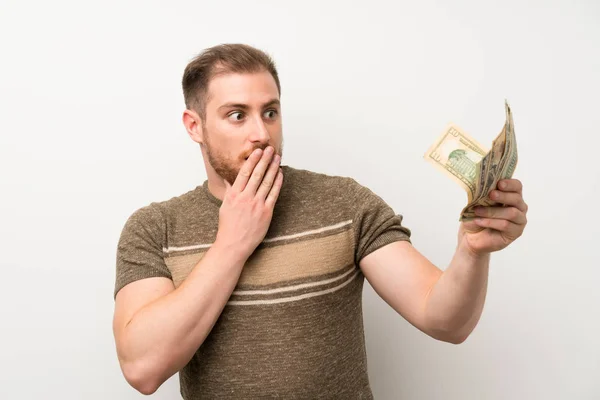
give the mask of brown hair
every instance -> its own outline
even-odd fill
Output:
[[[274,62],[270,56],[262,51],[246,44],[220,44],[206,49],[198,55],[186,66],[182,80],[182,85],[186,107],[199,113],[203,121],[205,117],[209,81],[215,76],[224,73],[253,73],[265,70],[271,73],[276,83],[280,95],[281,89],[277,70]]]

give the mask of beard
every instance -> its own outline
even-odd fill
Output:
[[[209,135],[207,135],[205,139],[205,149],[209,162],[217,174],[225,180],[231,185],[233,185],[238,175],[241,168],[249,155],[257,148],[264,150],[267,146],[256,146],[247,153],[248,154],[241,155],[237,158],[230,157],[212,146],[209,139]],[[281,147],[277,149],[275,154],[279,154],[282,158],[283,141]]]

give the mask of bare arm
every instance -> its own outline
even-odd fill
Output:
[[[171,280],[164,278],[149,278],[130,283],[120,290],[116,297],[113,327],[119,361],[126,380],[141,393],[150,394],[156,391],[161,384],[187,364],[214,326],[236,285],[247,259],[264,238],[270,224],[275,203],[282,185],[283,177],[279,166],[280,156],[273,157],[272,147],[268,152],[256,151],[244,164],[233,186],[228,185],[219,213],[219,226],[215,242],[181,285],[176,290]]]
[[[486,297],[490,255],[486,254],[481,256],[471,255],[468,250],[459,245],[449,266],[440,277],[426,297],[424,313],[426,324],[440,335],[448,335],[450,343],[462,343],[473,330],[480,319]]]
[[[435,339],[456,344],[462,342],[475,326],[482,312],[487,285],[487,261],[466,256],[458,249],[448,268],[444,272],[435,266],[407,241],[393,242],[375,251],[364,258],[360,265],[367,279],[375,291],[396,311],[414,326]]]
[[[437,339],[457,344],[463,342],[471,333],[481,317],[486,297],[491,253],[504,249],[522,235],[527,222],[526,215],[529,208],[522,198],[522,185],[520,181],[512,179],[500,180],[498,190],[493,190],[489,196],[504,206],[479,207],[475,212],[483,218],[461,223],[458,235],[458,245],[448,268],[443,272],[420,253],[408,242],[395,242],[381,248],[368,255],[361,261],[360,265],[366,277],[377,293],[393,308],[409,322],[420,330]]]
[[[138,281],[125,286],[117,295],[116,299],[114,323],[114,332],[119,360],[125,378],[131,385],[144,394],[151,394],[165,381],[187,364],[197,349],[203,342],[214,325],[239,279],[245,260],[234,256],[234,251],[214,245],[206,254],[176,291],[168,278],[151,278]]]
[[[515,179],[504,179],[498,182],[497,189],[490,191],[490,198],[501,204],[487,207],[477,207],[475,211],[480,218],[461,223],[458,235],[458,245],[450,265],[428,295],[426,311],[430,325],[441,326],[443,331],[454,332],[459,342],[465,340],[475,327],[480,318],[486,297],[491,253],[504,249],[522,235],[526,225],[528,207],[522,196],[522,183]]]

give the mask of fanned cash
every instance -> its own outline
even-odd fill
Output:
[[[474,211],[475,206],[492,206],[497,204],[489,198],[490,192],[495,189],[500,180],[511,178],[517,166],[518,158],[514,126],[511,109],[505,100],[506,121],[502,130],[493,142],[491,150],[485,148],[454,124],[449,124],[439,138],[427,151],[424,156],[425,159],[460,185],[467,192],[468,198],[467,205],[462,209],[460,217],[461,221],[470,220],[475,216]]]

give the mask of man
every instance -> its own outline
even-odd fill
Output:
[[[504,248],[521,235],[526,223],[526,208],[519,180],[502,180],[490,197],[506,206],[479,209],[480,220],[461,223],[455,255],[443,273],[412,246],[409,229],[383,200],[351,178],[333,176],[292,168],[281,163],[283,141],[279,78],[272,60],[263,52],[246,45],[221,45],[206,50],[187,66],[182,80],[186,107],[182,120],[191,139],[200,144],[208,179],[195,189],[166,201],[152,203],[135,211],[125,223],[118,245],[116,271],[114,332],[119,361],[126,380],[141,393],[151,394],[173,374],[180,372],[181,395],[186,399],[211,398],[249,399],[258,397],[372,399],[368,378],[361,303],[364,277],[390,306],[419,330],[438,340],[458,344],[467,338],[479,320],[485,300],[490,253]]]

